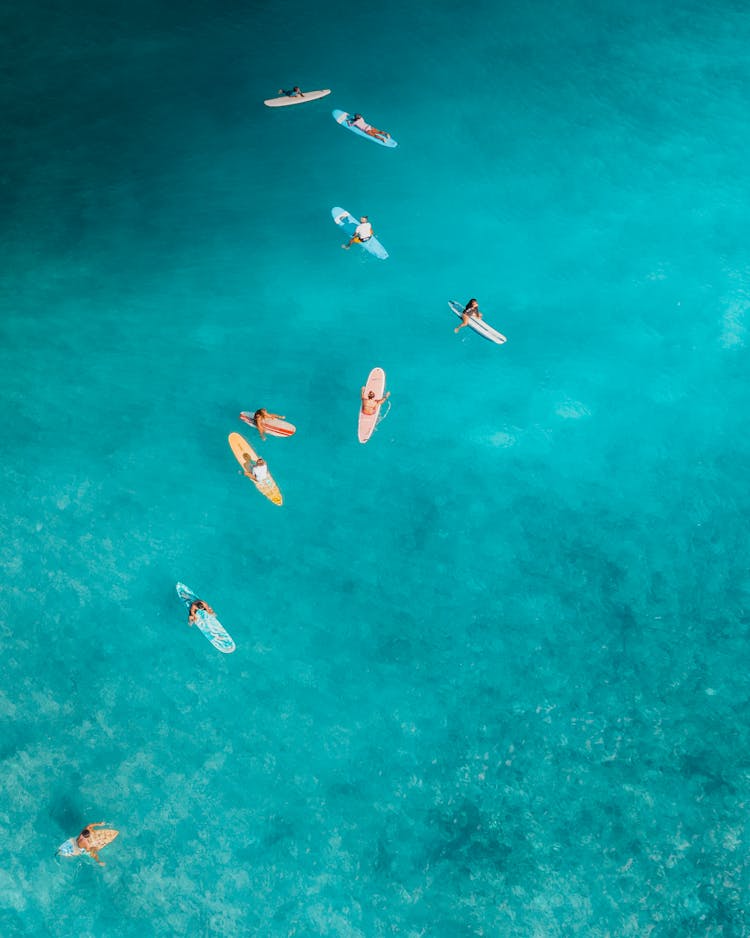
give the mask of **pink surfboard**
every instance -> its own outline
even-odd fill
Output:
[[[370,415],[364,413],[360,404],[358,424],[358,438],[360,443],[366,443],[372,435],[379,420],[381,405],[377,405],[374,413]],[[384,397],[386,376],[383,368],[375,367],[369,374],[365,388],[365,397],[373,390],[376,400]]]

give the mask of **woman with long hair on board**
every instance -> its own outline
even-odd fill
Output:
[[[467,302],[462,314],[462,323],[454,329],[454,333],[458,333],[459,330],[465,327],[469,324],[469,318],[471,317],[482,320],[483,316],[478,306],[478,302],[474,297]]]
[[[264,408],[259,408],[254,414],[255,425],[261,437],[265,442],[267,427],[265,420],[270,418],[283,420],[285,416],[270,413]]]

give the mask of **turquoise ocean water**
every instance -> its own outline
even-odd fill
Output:
[[[748,410],[750,11],[745,3],[577,2],[384,4],[101,3],[6,5],[2,18],[2,290],[0,301],[2,542],[0,733],[0,933],[4,936],[503,936],[740,936],[750,934],[748,647]],[[286,498],[274,508],[242,477],[225,440],[242,410],[264,405],[296,422],[297,436],[260,445]],[[187,622],[173,588],[181,579],[212,604],[239,646],[222,657]],[[355,439],[359,388],[373,365],[386,368],[393,409],[366,448]],[[57,844],[98,819],[121,830],[101,870],[89,861],[56,859]],[[331,206],[369,215],[390,259],[341,250]],[[498,348],[465,329],[457,337],[447,300],[473,297],[510,341]],[[358,110],[400,142],[391,152],[336,127],[331,108]],[[272,112],[261,100],[292,84],[334,90],[326,100]]]

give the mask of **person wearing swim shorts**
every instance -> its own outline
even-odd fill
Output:
[[[348,250],[353,243],[358,243],[363,244],[370,240],[373,236],[373,230],[367,216],[362,216],[359,223],[355,229],[354,233],[347,244],[342,245],[343,248]]]
[[[76,838],[76,847],[82,852],[86,852],[100,865],[106,865],[99,858],[98,850],[94,847],[91,841],[91,834],[93,828],[104,826],[106,822],[98,822],[87,825]]]
[[[347,126],[355,127],[363,132],[380,140],[384,141],[390,138],[390,133],[378,129],[367,123],[361,115],[357,113],[346,119]]]
[[[256,462],[252,467],[251,474],[255,481],[262,484],[268,481],[269,474],[267,465],[265,461],[262,457],[259,457]]]
[[[390,396],[390,392],[386,392],[383,398],[377,399],[373,390],[367,391],[365,387],[361,388],[361,405],[362,413],[366,415],[374,415],[377,411],[378,406],[382,405]]]

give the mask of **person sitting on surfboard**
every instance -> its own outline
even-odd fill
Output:
[[[106,865],[100,860],[98,852],[91,841],[91,834],[93,828],[104,826],[106,822],[97,822],[88,825],[84,828],[76,839],[76,847],[82,852],[86,852],[100,865]]]
[[[367,392],[364,386],[361,390],[362,412],[366,415],[374,415],[378,407],[384,403],[390,395],[390,390],[381,399],[377,399],[373,390]]]
[[[265,434],[267,430],[267,426],[265,422],[266,418],[286,419],[281,415],[273,414],[268,412],[265,408],[259,408],[254,414],[255,425],[258,430],[262,440],[266,439]]]
[[[381,140],[385,140],[389,139],[391,135],[387,132],[378,129],[367,123],[361,115],[357,113],[346,119],[347,126],[355,127],[368,135],[375,137]]]
[[[373,236],[373,231],[372,226],[369,222],[367,216],[362,216],[360,220],[360,224],[356,226],[354,233],[347,244],[342,245],[343,249],[348,249],[354,243],[364,243],[370,240]]]
[[[206,603],[202,600],[198,599],[191,604],[189,611],[188,623],[191,627],[195,623],[198,611],[202,610],[206,611],[209,615],[215,615],[214,610]]]
[[[304,95],[299,86],[294,86],[291,91],[282,89],[278,89],[278,94],[282,95],[282,94],[288,97],[303,97]]]
[[[461,329],[468,325],[469,319],[471,317],[479,319],[483,318],[482,314],[478,306],[478,301],[472,297],[466,305],[462,314],[462,323],[454,329],[454,333],[456,333]]]
[[[260,456],[252,467],[251,472],[252,476],[256,482],[263,483],[267,481],[269,474],[267,465],[265,460]]]

